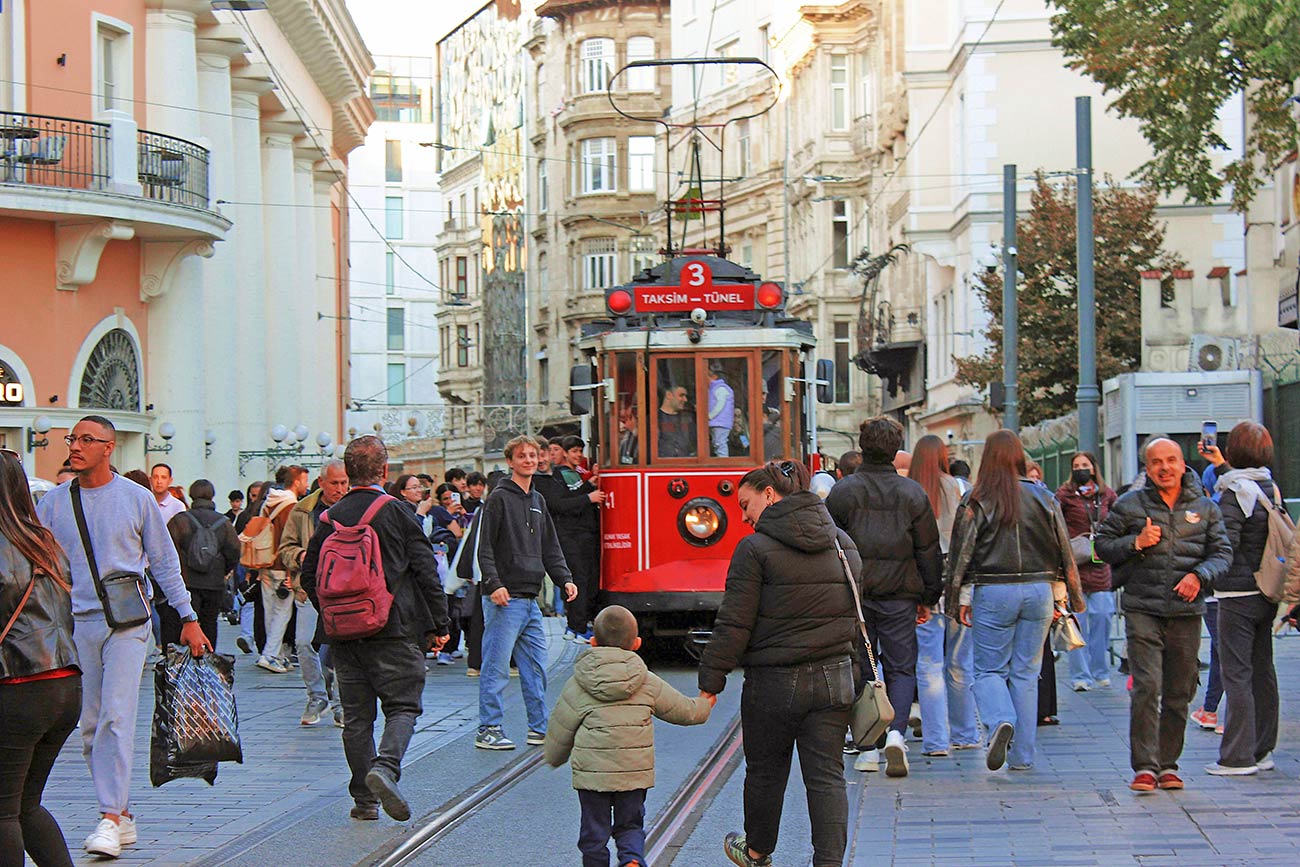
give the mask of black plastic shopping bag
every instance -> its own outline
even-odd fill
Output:
[[[169,645],[165,657],[155,666],[155,709],[152,728],[150,778],[155,787],[177,778],[196,777],[213,784],[217,775],[217,763],[225,761],[243,762],[242,750],[238,733],[238,720],[233,685],[233,656],[210,653],[197,659],[183,646]]]

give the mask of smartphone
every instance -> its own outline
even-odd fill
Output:
[[[450,497],[452,502],[457,505],[461,505],[461,494],[458,492],[450,492]]]
[[[435,553],[446,555],[448,551],[448,547],[445,542],[441,542],[433,544],[433,549]]]
[[[1203,421],[1201,432],[1201,439],[1202,449],[1206,451],[1217,447],[1217,423],[1212,420]]]

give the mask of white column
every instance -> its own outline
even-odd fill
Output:
[[[344,339],[350,332],[350,322],[341,318],[321,318],[314,325],[316,366],[318,371],[316,401],[336,444],[347,441],[342,402],[349,395],[340,374],[340,359],[346,367],[348,342]],[[337,177],[329,169],[314,173],[313,180],[315,250],[316,298],[317,309],[334,317],[350,316],[348,306],[340,304],[340,287],[337,280],[338,264],[332,193]],[[344,347],[342,360],[339,352]]]
[[[238,400],[232,404],[238,433],[236,442],[238,450],[262,450],[270,445],[267,411],[266,328],[263,209],[259,93],[268,88],[269,83],[253,79],[232,79],[232,128],[234,144],[234,204],[224,209],[234,223],[226,243],[235,246],[234,281],[231,286],[237,318],[238,340],[226,357],[232,361],[232,378],[238,388]],[[249,475],[241,480],[241,488],[266,473],[260,461],[249,466]]]
[[[298,349],[297,361],[300,379],[299,403],[301,420],[309,427],[312,436],[306,446],[309,453],[316,451],[315,436],[324,429],[336,437],[329,420],[328,407],[320,406],[318,384],[319,373],[315,364],[317,352],[315,337],[318,311],[327,314],[331,312],[318,307],[316,293],[316,247],[312,166],[314,154],[304,148],[295,152],[294,167],[294,214],[296,225],[296,267],[295,296],[299,325],[294,336]]]
[[[237,473],[237,415],[229,410],[239,402],[239,384],[232,361],[242,348],[238,330],[242,317],[234,293],[238,282],[236,264],[240,251],[233,231],[229,240],[215,245],[215,255],[203,265],[202,341],[204,392],[207,398],[205,429],[214,432],[216,440],[205,462],[203,476],[217,484],[218,498],[233,487],[241,487]],[[214,208],[231,209],[214,204],[219,200],[238,201],[235,189],[235,154],[231,99],[230,58],[241,47],[236,44],[202,40],[197,58],[201,131],[209,144],[209,196]]]
[[[147,376],[147,403],[153,403],[158,421],[174,424],[176,432],[169,455],[148,454],[149,464],[161,459],[171,465],[178,483],[187,484],[203,472],[206,399],[204,378],[202,288],[201,268],[192,256],[179,263],[173,289],[150,300],[148,307]],[[195,142],[200,136],[198,117],[198,81],[194,13],[184,8],[149,9],[145,19],[147,129]]]
[[[284,131],[264,132],[261,138],[263,189],[261,200],[263,204],[265,296],[266,329],[264,335],[267,347],[266,367],[268,412],[272,424],[282,423],[291,429],[298,423],[305,423],[298,356],[299,338],[294,332],[299,328],[297,226],[295,207],[293,136]]]

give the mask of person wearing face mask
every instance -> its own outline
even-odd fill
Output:
[[[1068,654],[1072,688],[1078,692],[1110,687],[1109,655],[1110,623],[1114,608],[1110,566],[1099,559],[1093,549],[1092,540],[1097,528],[1110,511],[1118,496],[1103,480],[1097,459],[1091,452],[1078,452],[1071,459],[1071,478],[1059,487],[1055,496],[1062,509],[1084,592],[1087,608],[1078,618],[1087,646]]]

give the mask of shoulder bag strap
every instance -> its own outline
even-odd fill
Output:
[[[34,572],[32,578],[25,592],[13,613],[0,633],[0,645],[4,641],[21,613],[32,593],[37,576]]]
[[[79,480],[73,480],[70,486],[70,495],[75,518],[93,582],[96,590],[97,596],[102,599],[105,595],[86,522],[80,493]]]
[[[369,524],[377,514],[381,508],[390,501],[394,501],[395,498],[387,494],[382,494],[377,496],[370,506],[369,506],[356,526],[363,526]]]
[[[872,647],[871,641],[868,635],[860,602],[860,597],[857,584],[853,577],[845,553],[836,537],[834,544],[852,593],[856,614],[857,624],[865,643],[869,661],[871,666],[871,681],[878,680],[878,668]]]

